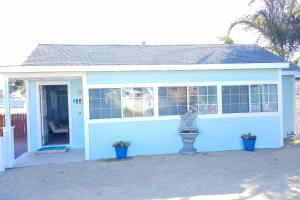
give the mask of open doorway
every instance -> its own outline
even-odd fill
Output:
[[[40,85],[40,100],[41,122],[41,141],[42,146],[55,145],[66,145],[70,143],[69,120],[68,94],[68,85]]]

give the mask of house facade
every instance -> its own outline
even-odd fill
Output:
[[[85,159],[89,160],[115,157],[113,143],[120,140],[127,140],[131,142],[129,156],[175,153],[179,151],[183,144],[177,130],[180,124],[180,116],[188,110],[198,113],[197,123],[200,133],[196,141],[195,146],[199,152],[243,149],[240,137],[243,133],[250,132],[258,136],[257,148],[279,148],[283,146],[283,138],[290,132],[295,132],[295,76],[297,69],[277,56],[257,46],[249,45],[58,45],[44,44],[38,46],[21,66],[0,67],[0,72],[5,78],[5,84],[12,78],[22,79],[26,81],[28,109],[28,151],[34,152],[41,148],[56,145],[65,145],[72,149],[85,149]],[[7,135],[11,134],[10,123],[5,125]],[[14,162],[5,161],[8,167]],[[5,112],[9,117],[9,108]]]

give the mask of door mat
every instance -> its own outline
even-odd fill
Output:
[[[64,146],[54,146],[50,147],[43,147],[36,152],[36,154],[41,154],[56,153],[63,153],[67,151],[67,148]]]

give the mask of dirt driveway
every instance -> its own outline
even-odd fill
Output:
[[[0,174],[0,200],[47,200],[70,199],[74,200],[81,199],[90,200],[103,199],[108,200],[120,199],[124,200],[143,199],[147,200],[160,199],[166,200],[223,199],[300,199],[300,144],[294,144],[281,149],[272,149],[258,150],[254,152],[234,151],[207,153],[200,153],[194,156],[168,155],[137,157],[122,161],[92,161],[62,164],[58,164],[12,169]]]

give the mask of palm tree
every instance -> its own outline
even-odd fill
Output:
[[[252,15],[246,15],[238,19],[231,24],[228,31],[228,37],[232,29],[237,25],[242,25],[246,31],[251,30],[257,31],[259,35],[258,40],[263,40],[266,44],[265,48],[266,48],[282,57],[283,58],[292,61],[293,57],[295,53],[299,48],[300,42],[300,7],[296,0],[263,0],[264,7]],[[254,2],[256,0],[252,0],[250,4]]]

